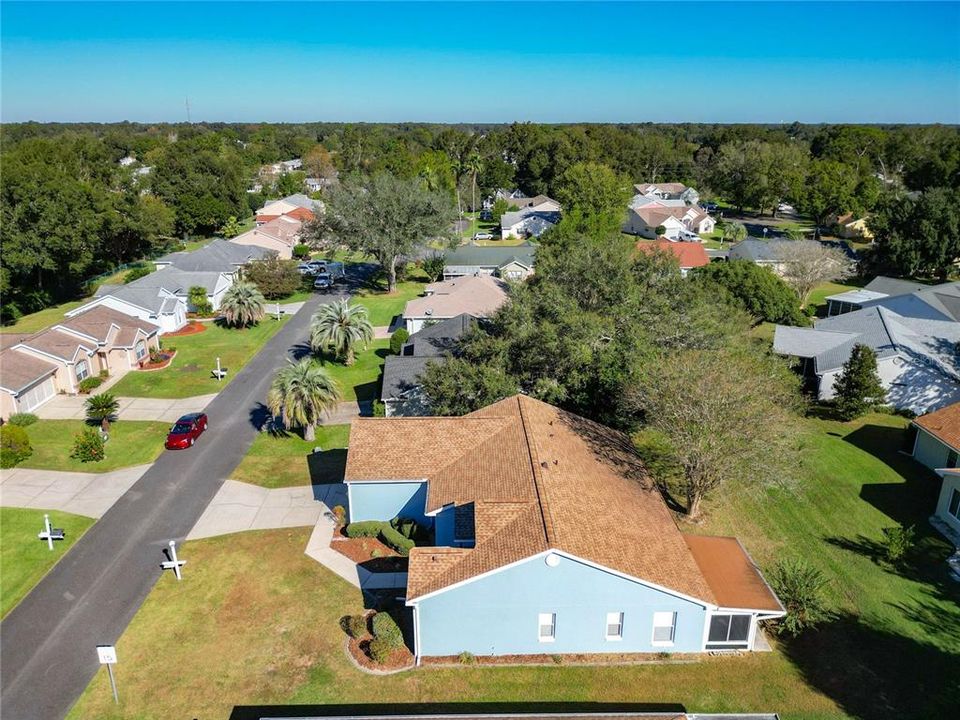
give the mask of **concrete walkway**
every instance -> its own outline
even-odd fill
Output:
[[[373,328],[374,332],[374,339],[389,339],[391,335],[391,330],[389,326],[376,326]]]
[[[315,497],[311,486],[300,486],[287,488],[269,489],[233,480],[226,480],[187,536],[187,541],[244,531],[308,526],[316,524],[325,508]]]
[[[0,473],[0,506],[55,510],[96,518],[100,518],[120,497],[124,495],[151,466],[147,464],[101,474],[74,472],[63,472],[23,468],[16,468]]]
[[[118,418],[124,420],[174,422],[183,414],[202,411],[217,394],[208,394],[178,399],[144,398],[118,397],[119,407]],[[84,404],[88,396],[57,395],[34,412],[42,419],[85,419]]]

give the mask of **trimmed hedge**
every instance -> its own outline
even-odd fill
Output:
[[[28,458],[32,453],[32,449],[27,432],[23,428],[16,425],[7,424],[0,427],[0,467],[6,469],[11,468],[20,462]]]
[[[393,650],[388,643],[375,637],[368,645],[368,652],[371,659],[378,664],[382,664],[388,661]]]
[[[387,523],[380,521],[362,521],[348,524],[345,528],[346,535],[351,538],[364,537],[368,537],[375,538],[379,536],[381,529],[385,526],[390,527]]]
[[[397,517],[390,521],[390,526],[396,530],[407,539],[415,540],[418,530],[416,521],[409,518]]]
[[[409,332],[404,328],[399,328],[390,336],[390,349],[392,353],[399,355],[404,345],[409,338]]]
[[[399,531],[387,524],[384,524],[379,533],[380,540],[403,556],[407,556],[412,548],[415,546],[415,542],[401,534]]]
[[[374,615],[372,621],[372,629],[374,637],[379,640],[384,641],[392,649],[399,649],[404,645],[402,632],[394,619],[389,613],[381,611]]]
[[[104,381],[102,377],[98,376],[89,376],[78,383],[78,390],[82,393],[88,393],[92,390],[98,388]]]

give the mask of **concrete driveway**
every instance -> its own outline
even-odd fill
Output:
[[[315,498],[312,487],[308,485],[285,488],[269,489],[238,481],[226,480],[187,536],[186,540],[192,540],[250,530],[308,526],[315,525],[322,512],[326,510],[325,506]]]
[[[0,506],[54,510],[99,518],[121,497],[125,494],[151,466],[141,465],[106,473],[56,472],[25,468],[16,468],[4,471],[0,477]]]
[[[118,418],[124,420],[174,422],[181,416],[188,413],[202,411],[217,394],[209,394],[179,399],[140,398],[122,397],[117,398],[119,403]],[[85,419],[84,404],[87,396],[57,395],[34,412],[42,419]]]

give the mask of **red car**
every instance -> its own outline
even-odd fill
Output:
[[[208,421],[206,413],[191,413],[181,417],[175,424],[168,434],[165,445],[166,449],[183,449],[193,446],[197,438],[207,429]]]

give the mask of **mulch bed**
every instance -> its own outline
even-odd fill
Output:
[[[369,633],[361,638],[355,638],[348,636],[348,651],[356,663],[362,667],[375,672],[388,672],[408,668],[414,666],[414,657],[408,648],[404,647],[394,651],[385,663],[375,663],[366,652],[373,635]],[[369,620],[373,613],[366,614]]]
[[[407,558],[401,556],[394,550],[375,538],[349,538],[344,535],[342,528],[333,537],[330,547],[354,562],[361,565],[367,570],[373,572],[407,572]]]
[[[150,360],[143,363],[140,367],[140,371],[150,371],[163,369],[169,366],[178,352],[174,350],[168,356],[165,351],[163,354],[167,357],[162,362],[154,362]]]
[[[205,324],[196,321],[192,321],[176,332],[165,334],[165,337],[174,337],[192,335],[206,331],[207,327]]]
[[[421,664],[441,666],[456,665],[497,665],[506,666],[529,665],[607,665],[662,664],[688,664],[704,659],[705,654],[685,654],[681,657],[675,656],[665,653],[660,654],[644,653],[627,653],[623,654],[577,654],[531,655],[471,656],[462,659],[458,656],[421,657]]]

